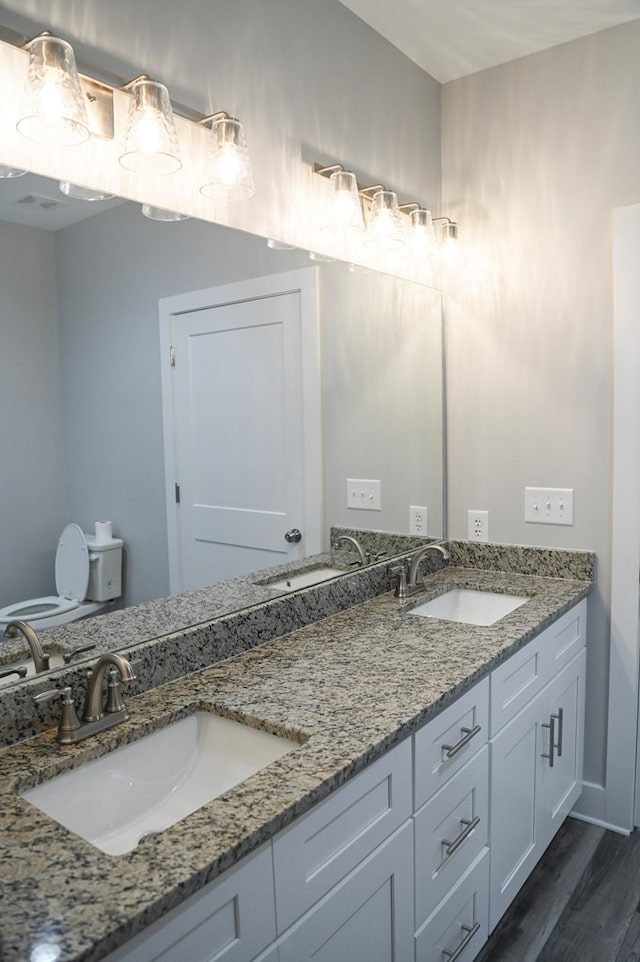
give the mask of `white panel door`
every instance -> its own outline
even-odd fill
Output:
[[[320,504],[306,505],[305,412],[303,349],[303,295],[300,289],[280,291],[233,300],[224,296],[228,287],[207,292],[189,309],[168,313],[168,332],[175,362],[171,370],[170,443],[176,481],[181,489],[179,505],[168,488],[169,512],[175,517],[177,562],[172,571],[172,590],[184,590],[214,583],[299,558],[321,548],[305,529],[310,510],[320,511]],[[303,538],[297,542],[284,539],[290,529],[300,529]]]

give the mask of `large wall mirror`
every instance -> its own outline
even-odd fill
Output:
[[[203,221],[159,223],[142,216],[139,204],[115,200],[101,204],[68,200],[53,181],[29,175],[15,180],[0,180],[0,270],[1,282],[0,327],[2,331],[0,434],[4,453],[0,496],[5,507],[0,555],[0,606],[54,592],[54,559],[59,533],[70,520],[90,532],[97,519],[109,519],[125,544],[124,605],[134,605],[170,594],[162,414],[161,363],[158,300],[172,295],[313,266],[306,251],[271,249],[263,238]],[[322,448],[323,549],[327,550],[330,525],[408,533],[410,504],[429,506],[429,536],[444,537],[443,502],[442,317],[439,291],[383,274],[350,271],[345,263],[317,264],[320,313]],[[375,512],[347,508],[346,478],[380,479],[383,510]]]

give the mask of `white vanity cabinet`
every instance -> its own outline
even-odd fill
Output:
[[[580,794],[583,756],[586,602],[581,602],[531,643],[494,671],[491,677],[492,706],[497,722],[491,733],[491,875],[490,930],[495,926],[543,853]],[[510,714],[509,705],[516,705],[519,710],[505,721]],[[523,701],[523,690],[530,695]]]
[[[195,962],[441,962],[471,962],[574,804],[581,789],[583,739],[586,600],[542,632],[415,733],[382,756],[236,866],[107,958],[109,962],[166,962],[182,958]]]

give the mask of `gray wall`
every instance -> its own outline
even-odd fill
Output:
[[[461,270],[447,297],[449,406],[448,411],[450,533],[455,537],[465,536],[467,508],[489,509],[492,541],[595,549],[598,556],[598,587],[590,603],[585,776],[596,784],[604,781],[607,720],[609,578],[610,574],[612,322],[611,208],[640,200],[640,134],[637,93],[640,88],[640,22],[635,22],[447,84],[443,89],[443,206],[459,219],[467,250]],[[575,487],[575,527],[524,524],[524,485]]]
[[[53,566],[58,535],[66,522],[66,500],[59,354],[54,237],[37,229],[0,223],[0,452],[1,547],[0,552],[0,606],[55,591]]]

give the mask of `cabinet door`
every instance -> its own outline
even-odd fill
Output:
[[[278,944],[279,962],[375,962],[403,962],[413,958],[413,823],[409,821],[392,836],[294,925]]]
[[[248,962],[275,939],[275,912],[271,847],[269,843],[256,853],[244,859],[235,867],[169,912],[164,917],[107,957],[106,962],[174,962],[179,959],[191,962]]]
[[[539,789],[537,774],[537,755],[544,750],[541,724],[544,720],[542,700],[545,693],[541,693],[500,731],[491,743],[491,829],[490,833],[491,871],[490,928],[492,930],[530,873],[542,852],[538,837],[539,821],[537,814]]]
[[[553,766],[550,758],[540,757],[540,840],[545,847],[550,842],[573,807],[582,789],[583,738],[584,728],[584,689],[586,654],[585,649],[563,669],[545,691],[545,721],[550,727],[553,720]],[[551,755],[549,743],[551,732],[551,727],[545,729],[547,744],[544,754]]]

